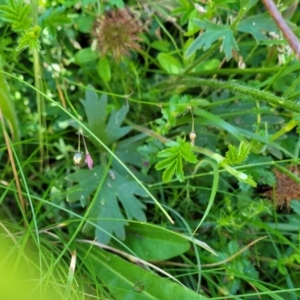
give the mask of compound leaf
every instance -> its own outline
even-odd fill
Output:
[[[176,174],[177,179],[182,182],[184,179],[182,159],[183,157],[185,161],[192,163],[197,163],[197,158],[193,152],[191,144],[180,138],[177,138],[177,141],[172,141],[165,144],[168,148],[163,150],[158,153],[158,157],[167,157],[155,165],[157,170],[166,169],[163,173],[163,182],[167,182],[171,180],[174,174]]]
[[[9,23],[11,23],[12,29],[16,32],[21,32],[27,29],[32,25],[32,21],[30,17],[30,5],[25,3],[23,2],[25,1],[16,1],[16,2],[12,0],[13,1],[7,1],[7,4],[0,5],[0,7],[1,19]]]

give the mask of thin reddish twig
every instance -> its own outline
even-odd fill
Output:
[[[289,27],[284,19],[278,10],[276,6],[272,0],[262,0],[266,8],[274,20],[288,42],[290,46],[296,55],[296,56],[300,61],[300,44],[298,39],[291,29]]]

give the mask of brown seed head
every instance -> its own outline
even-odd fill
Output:
[[[276,177],[276,183],[274,191],[272,190],[263,193],[264,195],[270,199],[274,199],[275,201],[275,205],[280,208],[284,206],[286,206],[289,210],[290,206],[290,201],[294,199],[299,199],[300,197],[300,184],[293,180],[292,178],[276,169],[273,171]],[[293,173],[298,176],[299,172],[299,170],[297,167],[293,166],[294,167],[289,167],[289,170]]]
[[[97,41],[97,49],[104,55],[110,52],[114,58],[118,60],[124,56],[129,54],[129,50],[136,50],[140,49],[140,45],[137,43],[141,40],[139,36],[143,29],[142,24],[135,19],[128,9],[119,9],[108,12],[100,18],[96,20],[93,27],[92,34],[93,38]]]

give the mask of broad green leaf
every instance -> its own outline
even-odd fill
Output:
[[[126,229],[126,238],[123,243],[131,250],[140,258],[144,260],[151,261],[157,261],[166,260],[184,253],[189,249],[190,245],[186,238],[181,236],[181,235],[167,229],[150,224],[144,223],[130,222],[130,225]],[[123,249],[121,245],[121,249]]]
[[[120,300],[172,300],[176,299],[185,300],[206,300],[207,298],[198,294],[187,288],[181,286],[177,283],[173,282],[169,279],[163,278],[152,272],[148,271],[117,256],[100,249],[93,248],[89,253],[88,257],[86,257],[86,263],[90,265],[89,268],[96,274],[99,279],[108,289],[114,298]],[[85,258],[85,253],[81,255]]]
[[[122,123],[124,120],[128,112],[129,108],[128,106],[123,106],[120,110],[116,111],[114,110],[111,114],[109,120],[105,129],[106,139],[108,145],[112,144],[113,143],[118,140],[125,135],[132,129],[128,126],[121,127]]]
[[[103,94],[99,99],[96,92],[92,90],[93,87],[89,85],[86,91],[85,95],[85,99],[80,99],[80,101],[84,107],[87,119],[88,126],[98,138],[104,142],[106,142],[106,137],[105,132],[106,122],[107,94]]]
[[[257,2],[259,0],[240,0],[240,4],[242,11],[243,9],[243,14],[247,13]]]
[[[97,70],[99,75],[103,80],[105,82],[109,82],[111,79],[111,70],[109,62],[106,56],[102,56],[99,60],[97,66]]]
[[[290,206],[293,210],[299,217],[300,214],[300,202],[297,200],[293,200],[290,202]]]
[[[90,170],[80,169],[76,172],[67,176],[66,180],[78,182],[68,189],[68,201],[72,202],[80,200],[84,204],[95,195],[93,202],[91,212],[88,218],[97,220],[97,226],[95,233],[97,240],[102,243],[108,243],[113,232],[122,241],[125,237],[125,231],[124,226],[127,225],[127,220],[135,219],[141,221],[147,221],[144,213],[145,205],[136,197],[147,197],[146,192],[134,181],[120,174],[115,170],[111,170],[110,174],[106,174],[104,166],[97,166]],[[102,181],[104,176],[106,176],[100,189],[96,194],[94,192]],[[121,203],[127,217],[125,217],[121,211],[120,204]],[[90,226],[85,226],[84,231],[90,230]],[[113,173],[113,176],[109,175]]]
[[[90,48],[85,48],[78,51],[74,56],[75,63],[79,65],[83,65],[91,62],[96,60],[98,55],[96,52],[92,51],[93,50],[89,47]]]
[[[96,167],[92,170],[94,171],[82,169],[69,175],[64,179],[74,182],[78,182],[78,184],[71,186],[73,187],[68,188],[67,199],[68,202],[75,202],[79,200],[84,205],[86,204],[89,198],[92,193],[97,187],[99,183],[101,177],[105,174],[103,170],[98,167]]]
[[[179,74],[183,68],[181,63],[180,63],[178,59],[171,55],[166,53],[159,53],[157,57],[159,63],[166,72],[170,74]]]
[[[89,86],[89,89],[86,90],[85,99],[80,100],[84,107],[86,114],[88,120],[87,125],[92,132],[102,141],[108,146],[115,142],[127,134],[131,129],[129,126],[121,126],[125,118],[128,111],[128,106],[123,106],[119,111],[113,110],[106,125],[107,109],[107,95],[103,94],[99,100],[97,93],[94,91],[92,86]],[[100,149],[102,149],[97,141],[90,137],[89,138],[94,145]],[[76,127],[76,124],[71,123],[72,126]]]
[[[99,194],[98,194],[90,215],[89,218],[97,220],[97,224],[102,229],[96,228],[95,233],[96,239],[100,242],[105,244],[109,243],[111,238],[110,234],[114,234],[118,239],[123,240],[125,239],[125,230],[124,226],[128,224],[125,219],[122,213],[115,193],[115,189],[107,185],[109,181],[106,180]],[[84,227],[85,233],[90,227]]]
[[[198,31],[198,26],[195,24],[194,19],[198,17],[199,17],[199,12],[195,9],[193,9],[190,14],[189,17],[188,25],[188,29],[189,37],[191,33],[195,33],[194,34]]]
[[[152,42],[150,46],[155,49],[162,52],[167,52],[169,51],[171,46],[170,42],[169,42],[165,40],[154,40],[156,41]]]
[[[277,26],[271,17],[266,13],[262,14],[260,14],[253,16],[250,17],[244,20],[243,20],[237,24],[237,30],[244,32],[249,33],[255,38],[256,42],[267,39],[265,35],[261,32],[276,31],[277,31]]]
[[[140,168],[144,166],[143,162],[143,158],[142,154],[138,151],[136,150],[142,145],[144,145],[145,139],[147,137],[143,132],[142,134],[138,134],[124,139],[118,142],[117,147],[115,153],[122,162],[128,164],[134,165],[140,167]],[[116,160],[113,160],[113,167],[116,168],[119,166],[119,162],[115,164]]]
[[[74,21],[78,27],[78,31],[85,33],[90,33],[92,29],[93,23],[95,22],[95,18],[92,16],[80,16],[76,18],[75,17]]]
[[[221,62],[220,61],[220,60],[214,58],[212,59],[207,60],[203,62],[202,62],[196,66],[193,70],[193,72],[199,72],[203,71],[214,70],[218,68]]]
[[[234,50],[238,51],[239,49],[237,44],[234,38],[233,33],[230,27],[225,25],[218,25],[210,22],[206,20],[205,21],[199,20],[194,20],[195,24],[199,27],[207,30],[203,33],[193,41],[186,51],[185,57],[188,58],[197,50],[203,48],[204,51],[208,50],[212,45],[215,42],[222,39],[221,49],[223,50],[225,54],[226,60],[230,60],[232,56],[232,51]]]

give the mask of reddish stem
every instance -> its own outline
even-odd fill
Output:
[[[266,8],[274,20],[286,39],[299,60],[300,60],[300,44],[298,39],[296,36],[288,26],[286,22],[278,10],[276,6],[272,0],[262,0]]]

